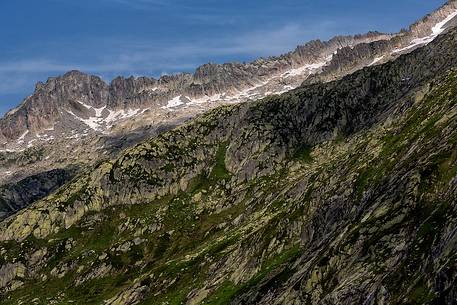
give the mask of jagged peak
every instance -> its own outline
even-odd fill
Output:
[[[429,21],[437,21],[437,19],[442,19],[441,16],[443,14],[450,10],[455,11],[457,11],[457,1],[453,0],[450,0],[434,11],[419,19],[417,21],[410,25],[407,31],[413,31],[420,25]]]
[[[71,70],[67,72],[63,75],[63,78],[76,77],[86,77],[90,75],[81,71],[77,70]]]
[[[94,80],[102,84],[107,85],[105,81],[99,76],[86,73],[82,72],[78,70],[72,70],[60,75],[48,78],[45,83],[40,81],[36,83],[35,88],[35,93],[40,90],[48,88],[49,86],[53,86],[57,83],[61,83],[64,84],[71,80],[82,81],[90,81]]]

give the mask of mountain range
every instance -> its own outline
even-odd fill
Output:
[[[457,53],[457,1],[451,1],[398,34],[372,32],[362,35],[336,37],[326,42],[312,41],[287,54],[246,63],[205,64],[193,73],[154,78],[116,78],[108,85],[101,78],[74,71],[38,84],[34,93],[0,120],[0,169],[5,173],[0,179],[0,304],[395,304],[457,304]]]

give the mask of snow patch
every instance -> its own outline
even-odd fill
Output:
[[[206,103],[211,103],[219,101],[222,99],[222,95],[220,94],[216,94],[211,96],[206,95],[202,97],[198,98],[195,98],[191,99],[191,98],[186,96],[187,99],[191,101],[185,105],[203,104]]]
[[[17,142],[18,144],[22,144],[24,141],[24,139],[29,132],[29,130],[26,130],[17,140]]]
[[[432,33],[428,36],[427,36],[420,38],[413,39],[409,45],[405,47],[396,49],[391,52],[395,54],[403,52],[414,48],[418,46],[426,45],[433,41],[433,40],[446,30],[445,25],[450,21],[457,16],[457,11],[455,11],[443,20],[432,27]]]
[[[97,117],[101,117],[102,115],[103,110],[107,109],[106,108],[106,105],[100,108],[96,108],[92,106],[86,104],[80,101],[77,101],[87,109],[90,110],[90,109],[94,110],[96,114],[94,115]]]
[[[457,11],[456,11],[452,13],[442,21],[435,25],[432,29],[433,35],[437,36],[444,32],[446,28],[444,26],[455,17],[457,16]]]
[[[102,112],[106,109],[106,106],[104,106],[100,108],[92,108],[94,109],[96,113],[96,117],[100,117],[102,116]]]
[[[374,65],[379,62],[383,59],[384,59],[385,56],[383,55],[384,56],[376,57],[373,61],[373,62],[368,65],[370,66]]]
[[[278,94],[282,94],[292,90],[296,88],[295,87],[290,85],[287,85],[285,86],[280,90],[277,92],[275,93]]]
[[[77,102],[79,103],[85,107],[85,108],[89,109],[93,108],[93,107],[84,103],[80,101]]]
[[[105,119],[101,119],[106,125],[109,129],[113,127],[114,123],[114,122],[126,119],[135,116],[139,114],[141,110],[140,108],[136,109],[128,109],[127,111],[123,110],[114,111],[110,110],[108,110],[109,114],[108,115]]]
[[[53,140],[54,140],[54,136],[51,136],[47,134],[39,135],[41,134],[36,134],[36,136],[39,140],[47,142]]]
[[[184,104],[181,100],[182,99],[182,95],[180,96],[178,96],[168,101],[166,106],[163,106],[162,109],[167,109],[174,108],[180,106]]]
[[[33,143],[38,139],[32,139],[34,140],[30,140],[27,145],[27,148],[30,148],[34,146]]]
[[[129,118],[138,114],[141,109],[134,109],[136,110],[128,109],[127,111],[123,110],[113,111],[108,109],[108,116],[105,118],[103,118],[103,112],[106,108],[106,106],[100,108],[96,108],[90,107],[96,112],[94,116],[87,119],[82,118],[73,113],[71,110],[65,110],[70,114],[80,121],[82,122],[93,130],[98,131],[102,131],[106,127],[111,128],[112,126],[110,124],[116,121],[124,119]],[[86,136],[88,132],[87,129],[85,132]]]
[[[103,120],[107,123],[111,123],[115,121],[124,119],[129,118],[136,115],[140,112],[141,109],[137,108],[139,109],[131,110],[133,109],[128,109],[127,111],[123,110],[114,111],[108,110],[109,111],[109,115]]]
[[[67,112],[88,126],[92,129],[96,131],[100,129],[101,127],[100,125],[102,118],[95,117],[91,117],[87,119],[82,118],[73,113],[71,110],[67,110]]]
[[[291,77],[304,75],[308,75],[314,73],[323,67],[332,59],[333,55],[328,57],[324,60],[324,61],[312,64],[305,65],[301,67],[289,70],[281,75],[283,77]]]

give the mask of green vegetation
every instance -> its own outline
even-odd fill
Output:
[[[311,155],[312,149],[310,146],[306,145],[300,145],[295,151],[293,155],[293,159],[307,163],[309,163],[313,161],[313,159]]]
[[[257,285],[262,281],[266,279],[273,271],[279,268],[284,264],[292,262],[297,258],[301,252],[299,246],[295,246],[290,249],[283,252],[265,263],[257,274],[247,282],[239,285],[235,285],[229,281],[224,282],[214,293],[203,302],[203,304],[214,305],[224,305],[229,304],[232,299],[236,296],[239,296],[246,292],[251,288]],[[279,277],[274,278],[277,280]]]
[[[225,162],[226,155],[228,144],[226,143],[222,143],[219,147],[216,154],[216,163],[211,172],[210,176],[210,180],[213,181],[222,180],[230,178],[230,174],[226,167]]]

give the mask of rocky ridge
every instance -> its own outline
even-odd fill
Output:
[[[258,60],[249,64],[234,63],[222,64],[207,64],[198,68],[194,74],[180,74],[162,77],[158,80],[145,77],[115,78],[110,84],[106,84],[101,78],[76,71],[72,71],[60,77],[51,78],[45,83],[38,83],[34,94],[26,99],[19,107],[9,112],[0,122],[1,133],[7,143],[12,140],[24,144],[36,134],[40,137],[40,133],[50,134],[56,126],[64,121],[74,121],[89,129],[102,132],[111,129],[118,121],[143,114],[147,111],[152,112],[170,111],[183,105],[195,106],[208,103],[236,103],[250,98],[254,99],[261,95],[255,89],[274,78],[290,78],[290,82],[284,81],[282,92],[289,90],[300,83],[293,85],[293,78],[303,77],[320,69],[337,49],[362,43],[386,38],[389,36],[378,33],[369,33],[365,35],[337,37],[327,42],[313,41],[286,55]],[[276,89],[269,94],[277,92]],[[297,71],[296,67],[303,70]]]
[[[340,49],[329,64],[324,67],[322,73],[312,76],[304,82],[308,83],[330,81],[340,78],[343,73],[351,73],[365,67],[384,63],[397,57],[402,54],[410,52],[431,42],[439,35],[449,29],[455,27],[457,19],[457,1],[449,1],[442,8],[427,16],[410,26],[408,30],[404,30],[386,40],[380,40],[367,43],[358,44],[353,47],[347,47]]]

